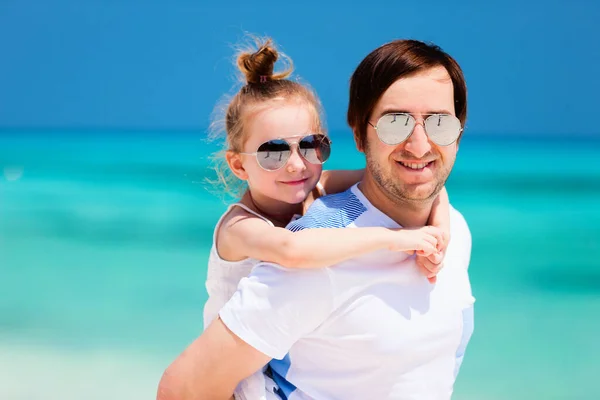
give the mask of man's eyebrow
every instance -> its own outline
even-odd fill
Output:
[[[390,107],[391,108],[385,108],[380,112],[381,113],[377,116],[380,117],[386,114],[390,114],[395,113],[393,114],[400,113],[410,114],[410,112],[408,110]]]
[[[392,107],[388,107],[390,108],[385,108],[377,115],[377,119],[386,114],[397,114],[401,113],[414,115],[412,114],[415,114],[405,109],[403,109]],[[423,115],[438,114],[448,114],[453,115],[451,112],[445,109],[438,109],[436,110],[428,110],[427,112],[421,113],[419,113]]]

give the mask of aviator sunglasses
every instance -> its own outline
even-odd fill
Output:
[[[246,155],[251,155],[255,156],[259,166],[268,171],[275,171],[285,166],[292,153],[292,147],[297,146],[298,153],[303,159],[312,164],[322,164],[329,158],[331,150],[331,140],[326,136],[322,134],[312,134],[301,137],[299,140],[292,142],[282,138],[270,140],[261,144],[255,152],[251,153],[239,153]]]
[[[405,113],[388,113],[380,117],[375,126],[370,122],[367,122],[375,129],[380,140],[387,145],[397,145],[408,139],[413,132],[417,123],[415,119],[411,114]],[[447,146],[455,142],[458,138],[463,129],[460,120],[455,116],[448,114],[438,114],[421,114],[428,116],[423,122],[419,122],[423,127],[430,140],[436,144],[442,146]]]

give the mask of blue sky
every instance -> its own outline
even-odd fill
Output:
[[[65,0],[1,0],[0,8],[0,127],[179,129],[203,129],[208,125],[213,107],[224,93],[230,92],[235,83],[235,70],[232,63],[233,47],[248,32],[273,37],[282,50],[294,60],[297,74],[317,90],[325,106],[330,131],[346,129],[345,118],[349,77],[362,58],[375,47],[395,38],[412,38],[435,42],[457,59],[465,71],[469,90],[470,108],[467,129],[478,134],[600,135],[600,124],[595,123],[600,101],[600,26],[600,3],[592,0],[475,2],[447,1],[410,2],[392,1],[351,3],[317,1],[289,2],[217,2],[150,0],[69,1]]]

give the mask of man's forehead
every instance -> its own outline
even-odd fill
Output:
[[[387,109],[401,111],[412,111],[425,112],[443,110],[454,111],[454,94],[453,83],[446,69],[442,67],[435,67],[397,80],[384,92],[377,104],[376,110]]]

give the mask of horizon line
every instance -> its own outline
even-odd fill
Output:
[[[50,132],[73,133],[107,133],[111,132],[118,133],[198,133],[204,134],[208,131],[208,127],[148,127],[116,126],[0,126],[0,133],[37,133]],[[507,137],[538,138],[542,137],[551,138],[588,138],[600,139],[600,133],[550,133],[532,132],[528,133],[520,132],[479,131],[470,133],[469,137],[473,138],[490,137]],[[348,126],[343,128],[333,129],[328,130],[330,134],[338,134],[343,132],[350,133]]]

